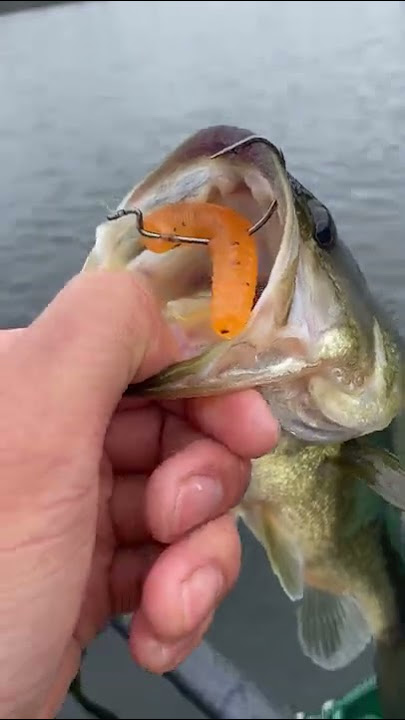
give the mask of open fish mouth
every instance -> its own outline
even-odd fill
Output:
[[[125,197],[116,214],[97,227],[95,244],[82,270],[89,271],[96,268],[133,270],[144,276],[179,341],[178,361],[142,383],[131,385],[125,393],[164,399],[204,396],[249,388],[259,389],[285,430],[309,442],[340,442],[385,428],[403,403],[403,351],[394,333],[376,307],[361,271],[347,247],[341,240],[328,208],[288,173],[282,154],[269,140],[237,127],[222,126],[202,129],[183,143]],[[247,228],[256,228],[252,235],[257,255],[255,291],[249,315],[236,335],[220,337],[213,327],[211,312],[215,299],[212,256],[206,244],[177,244],[166,252],[154,251],[148,248],[138,220],[140,211],[144,220],[143,230],[159,210],[181,203],[191,213],[203,202],[203,220],[214,206],[243,218]],[[238,304],[237,290],[227,296],[222,286],[223,303]],[[182,217],[169,232],[179,233]]]
[[[257,276],[256,289],[249,319],[241,333],[235,340],[239,343],[250,338],[260,316],[263,304],[267,304],[265,335],[261,324],[259,335],[264,342],[270,329],[272,313],[277,314],[277,303],[272,301],[277,285],[283,282],[285,272],[297,256],[298,242],[293,243],[294,227],[293,199],[282,154],[271,142],[246,130],[230,127],[214,127],[198,132],[184,143],[126,196],[115,214],[97,228],[95,245],[84,266],[84,271],[95,268],[135,270],[145,276],[178,340],[182,360],[190,359],[216,344],[233,342],[215,334],[209,319],[212,300],[212,264],[208,246],[203,244],[183,244],[166,253],[156,253],[147,249],[139,229],[138,216],[133,214],[134,209],[141,211],[147,225],[148,214],[171,203],[209,203],[230,208],[250,222],[252,229],[269,214],[264,224],[253,233],[257,257]]]

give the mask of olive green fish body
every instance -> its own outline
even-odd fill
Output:
[[[284,433],[278,445],[272,453],[253,461],[251,482],[238,512],[265,549],[271,565],[285,591],[292,600],[299,602],[298,621],[299,636],[303,650],[314,662],[327,669],[342,667],[355,658],[373,637],[378,639],[399,624],[399,613],[381,542],[381,536],[384,531],[384,501],[368,488],[356,463],[352,463],[353,446],[348,453],[344,445],[308,445]]]
[[[282,431],[278,445],[272,452],[252,462],[251,480],[242,502],[235,510],[262,545],[272,568],[289,598],[297,604],[297,629],[299,641],[304,654],[325,670],[335,670],[344,667],[358,657],[372,640],[375,648],[375,664],[381,703],[385,717],[403,718],[405,707],[404,675],[405,671],[405,577],[404,573],[405,533],[404,513],[387,504],[380,493],[375,493],[372,488],[383,478],[382,487],[397,487],[398,479],[403,482],[403,471],[395,456],[383,449],[371,446],[366,439],[356,439],[340,444],[309,444]],[[388,513],[396,512],[397,530],[390,535],[387,526]]]

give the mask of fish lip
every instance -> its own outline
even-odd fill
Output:
[[[268,314],[277,290],[277,286],[287,266],[293,263],[298,253],[298,245],[294,233],[294,198],[283,156],[275,145],[271,147],[258,144],[212,159],[211,156],[238,140],[254,135],[251,131],[227,126],[207,128],[186,140],[182,147],[189,145],[189,156],[177,163],[170,160],[176,156],[176,151],[169,156],[154,170],[129,191],[120,204],[117,210],[130,210],[136,206],[144,213],[168,203],[183,200],[210,200],[214,194],[220,192],[222,204],[229,204],[226,186],[228,182],[230,197],[238,182],[243,182],[252,198],[256,197],[259,208],[256,217],[251,217],[252,225],[266,211],[273,197],[277,197],[278,207],[274,216],[280,224],[280,239],[273,239],[269,223],[257,233],[257,246],[267,248],[269,263],[261,262],[262,271],[254,304],[248,324],[235,341],[239,342],[251,335],[260,318],[264,317],[269,332],[271,324]],[[96,241],[83,267],[85,271],[98,267],[119,268],[140,272],[150,280],[155,268],[168,260],[162,254],[151,258],[152,253],[146,250],[137,229],[135,215],[128,215],[112,220],[107,220],[96,227]],[[202,257],[188,248],[177,248],[171,252],[181,254],[193,261],[193,257]],[[158,297],[161,289],[157,281],[152,288],[164,308],[167,304],[167,297]],[[211,338],[213,344],[233,341]],[[276,245],[275,257],[271,258],[271,245]],[[199,350],[205,350],[211,341],[202,344]],[[199,153],[199,142],[204,150]]]

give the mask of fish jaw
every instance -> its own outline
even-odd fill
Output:
[[[186,150],[180,148],[132,190],[122,201],[119,210],[129,211],[136,206],[145,216],[149,212],[170,203],[195,201],[222,204],[237,210],[254,225],[277,199],[277,211],[255,235],[259,269],[258,289],[249,322],[234,341],[214,336],[209,322],[212,270],[207,247],[183,245],[163,254],[156,254],[145,249],[138,229],[136,216],[125,214],[97,226],[95,243],[83,267],[84,272],[98,270],[126,270],[142,274],[178,339],[184,362],[202,356],[209,359],[209,369],[199,383],[199,392],[209,381],[212,393],[218,389],[217,376],[221,368],[234,369],[242,356],[248,359],[246,371],[232,376],[232,382],[241,387],[252,387],[257,381],[250,371],[261,365],[261,354],[269,343],[273,327],[283,321],[292,296],[299,243],[299,230],[293,208],[294,200],[282,160],[276,149],[255,147],[230,156],[210,157],[234,141],[252,134],[246,130],[209,128],[185,143]],[[185,383],[184,392],[188,392],[196,378],[193,370],[191,379]],[[161,376],[158,380],[160,397],[166,383]],[[181,381],[172,390],[177,394],[181,391]],[[169,370],[170,385],[174,376]]]

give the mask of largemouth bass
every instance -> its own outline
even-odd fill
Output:
[[[401,527],[405,505],[405,472],[394,454],[372,446],[366,437],[388,427],[404,410],[404,344],[395,328],[376,303],[355,258],[341,240],[330,210],[288,172],[282,152],[267,140],[240,128],[223,126],[204,129],[185,141],[125,197],[116,216],[97,227],[95,243],[83,271],[126,268],[146,275],[178,337],[183,353],[182,360],[128,391],[156,398],[196,397],[254,387],[261,392],[281,426],[280,441],[272,453],[253,461],[250,485],[237,511],[263,546],[272,567],[290,600],[298,602],[298,634],[304,653],[324,669],[341,668],[358,656],[373,637],[375,641],[377,674],[385,717],[405,716],[405,634],[402,629],[399,583],[392,559],[401,550],[400,533],[394,541],[387,530],[387,510],[394,507]],[[134,207],[145,214],[170,203],[199,201],[229,206],[255,224],[276,201],[276,210],[255,235],[259,278],[255,302],[246,325],[233,339],[217,338],[209,323],[212,271],[206,246],[180,246],[158,256],[144,248]]]

